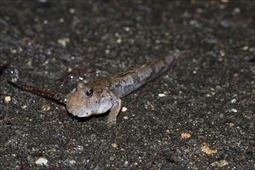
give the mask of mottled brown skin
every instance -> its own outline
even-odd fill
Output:
[[[120,111],[121,107],[121,102],[120,98],[128,94],[137,89],[146,83],[152,80],[157,77],[168,69],[169,69],[172,64],[176,63],[177,60],[186,56],[191,53],[188,51],[184,51],[182,52],[178,52],[156,61],[142,66],[138,68],[125,72],[118,74],[111,78],[104,78],[87,83],[83,82],[79,82],[76,89],[75,89],[68,95],[68,99],[66,107],[69,112],[76,116],[81,117],[87,117],[91,115],[106,113],[109,109],[110,111],[108,118],[108,123],[116,123],[116,119]]]

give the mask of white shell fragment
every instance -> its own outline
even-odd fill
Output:
[[[123,112],[127,111],[127,108],[126,107],[122,107],[121,111]]]
[[[161,93],[157,95],[160,97],[165,97],[165,94]]]
[[[11,97],[10,96],[6,96],[4,100],[7,104],[8,103],[11,101]]]
[[[232,112],[236,113],[237,111],[237,109],[233,109],[235,108],[231,109],[230,108],[230,112]]]
[[[48,160],[46,158],[42,157],[41,157],[35,161],[35,164],[40,165],[47,165]]]

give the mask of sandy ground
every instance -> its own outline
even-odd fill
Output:
[[[0,1],[0,66],[10,63],[0,76],[0,169],[167,169],[255,169],[255,50],[254,26],[255,22],[254,1],[232,1],[228,0],[214,1],[154,1],[146,3],[142,1],[74,1]],[[116,126],[106,125],[107,114],[84,119],[79,119],[67,113],[64,106],[45,98],[21,90],[7,83],[12,80],[65,94],[69,93],[80,79],[92,80],[110,76],[164,56],[178,50],[191,50],[193,54],[178,63],[163,75],[122,99],[123,110],[119,115]],[[63,87],[57,80],[65,75],[67,79]],[[72,70],[77,70],[72,74],[66,74]]]

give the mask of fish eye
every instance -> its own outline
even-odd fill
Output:
[[[86,95],[90,97],[93,95],[93,89],[92,88],[86,91]]]

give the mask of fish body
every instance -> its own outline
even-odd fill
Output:
[[[180,59],[186,56],[191,53],[188,51],[184,51],[180,52],[177,52],[171,55],[165,57],[156,61],[146,64],[142,66],[116,75],[112,77],[107,78],[103,78],[86,83],[82,81],[78,83],[76,88],[68,95],[66,109],[72,114],[79,117],[87,117],[92,115],[101,114],[107,112],[109,109],[110,111],[108,118],[108,123],[116,123],[116,119],[120,111],[121,107],[121,100],[120,98],[131,93],[148,82],[154,79],[170,68],[170,67]]]

